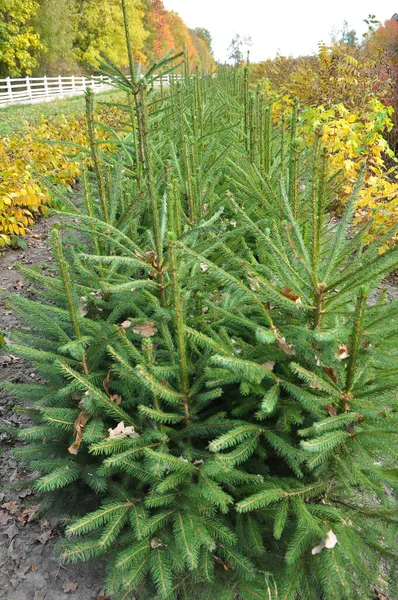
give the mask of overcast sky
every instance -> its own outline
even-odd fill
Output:
[[[259,0],[163,0],[165,7],[179,13],[189,28],[206,27],[212,35],[214,53],[217,60],[224,61],[227,57],[226,50],[235,34],[252,37],[251,60],[256,61],[275,56],[277,52],[286,55],[296,55],[310,54],[317,50],[318,41],[329,42],[331,32],[342,28],[344,20],[348,22],[350,29],[356,29],[359,39],[367,28],[362,19],[367,18],[368,14],[376,14],[377,19],[383,22],[398,11],[397,0],[332,0],[327,2],[318,0],[273,0],[269,1]]]

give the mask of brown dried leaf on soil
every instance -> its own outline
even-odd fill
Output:
[[[8,523],[8,521],[12,519],[12,517],[9,512],[3,509],[0,509],[0,525],[4,525]]]
[[[67,577],[62,588],[65,593],[73,593],[77,588],[79,584],[78,582],[74,582]]]
[[[17,518],[18,522],[24,525],[27,523],[31,522],[37,513],[40,506],[39,504],[34,504],[36,505],[31,505],[28,507],[24,508],[18,516]]]
[[[17,503],[12,501],[11,502],[7,502],[3,504],[2,504],[1,508],[2,508],[8,511],[12,515],[18,512],[19,508]]]

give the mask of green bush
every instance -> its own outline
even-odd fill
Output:
[[[268,98],[248,95],[247,71],[221,70],[216,77],[191,77],[167,90],[151,91],[151,75],[130,82],[109,63],[105,70],[128,95],[122,109],[134,130],[122,138],[115,128],[113,136],[121,151],[110,156],[103,154],[92,114],[92,96],[88,93],[87,110],[95,180],[86,182],[83,208],[70,205],[61,230],[53,230],[51,241],[59,275],[50,277],[21,266],[22,272],[37,281],[37,301],[14,295],[8,301],[31,328],[16,331],[11,352],[27,358],[47,384],[6,384],[30,409],[35,425],[20,430],[20,438],[28,443],[15,451],[40,474],[34,485],[47,501],[70,499],[61,556],[71,562],[105,556],[108,567],[107,590],[115,598],[336,599],[372,598],[375,585],[387,591],[396,569],[397,506],[392,490],[397,488],[397,303],[373,294],[383,277],[398,265],[398,247],[379,253],[379,245],[363,245],[368,226],[352,233],[352,219],[359,181],[339,224],[328,220],[328,206],[341,179],[327,176],[327,153],[319,147],[319,135],[310,153],[295,135],[295,112],[291,120],[272,127]]]

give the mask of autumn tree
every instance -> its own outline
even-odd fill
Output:
[[[98,58],[101,52],[105,52],[111,60],[120,66],[124,66],[128,63],[124,37],[123,17],[120,0],[103,0],[99,2],[95,0],[84,0],[79,2],[78,19],[76,43],[76,53],[79,60],[83,65],[98,65]],[[143,19],[143,5],[141,0],[130,0],[127,5],[130,27],[131,43],[137,61],[145,59],[142,50],[147,33],[144,28]]]
[[[31,25],[31,21],[38,11],[39,5],[35,0],[0,0],[0,77],[8,76],[19,77],[25,74],[30,74],[33,68],[37,66],[37,54],[43,47],[40,41],[40,36]]]
[[[144,26],[148,33],[144,47],[144,52],[149,62],[159,59],[172,49],[174,49],[175,43],[170,27],[166,9],[164,8],[162,0],[144,0],[145,13],[144,16]]]
[[[196,36],[204,41],[210,53],[212,53],[212,37],[208,29],[202,27],[199,27],[195,28],[194,32]]]
[[[389,142],[395,149],[398,148],[398,120],[397,116],[398,108],[398,14],[394,14],[391,19],[386,20],[384,24],[380,24],[378,28],[373,30],[367,37],[367,49],[370,54],[378,57],[377,69],[376,69],[379,86],[385,86],[388,82],[389,88],[385,101],[388,105],[392,105],[395,110],[393,117],[395,125],[389,136]]]
[[[208,31],[198,28],[194,30],[189,30],[193,43],[198,55],[198,65],[203,72],[210,72],[214,70],[216,64],[213,56],[211,50],[211,37]],[[203,30],[209,35],[205,37],[202,33]]]
[[[77,12],[72,4],[70,0],[41,0],[39,8],[33,22],[35,29],[39,34],[42,42],[44,46],[39,55],[39,60],[40,66],[38,70],[40,74],[46,74],[59,73],[66,74],[76,67],[74,49],[76,20]]]
[[[187,27],[179,15],[173,11],[167,12],[167,19],[171,33],[175,42],[175,52],[186,51],[192,68],[198,61],[198,53],[191,36]]]

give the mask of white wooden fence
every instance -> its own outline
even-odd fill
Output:
[[[72,75],[68,77],[42,77],[10,78],[0,79],[0,108],[13,104],[30,104],[53,100],[81,94],[89,87],[95,91],[102,91],[112,88],[109,78],[105,76],[95,76],[89,77]],[[164,75],[161,80],[156,80],[156,85],[169,85],[169,79],[167,75]]]

